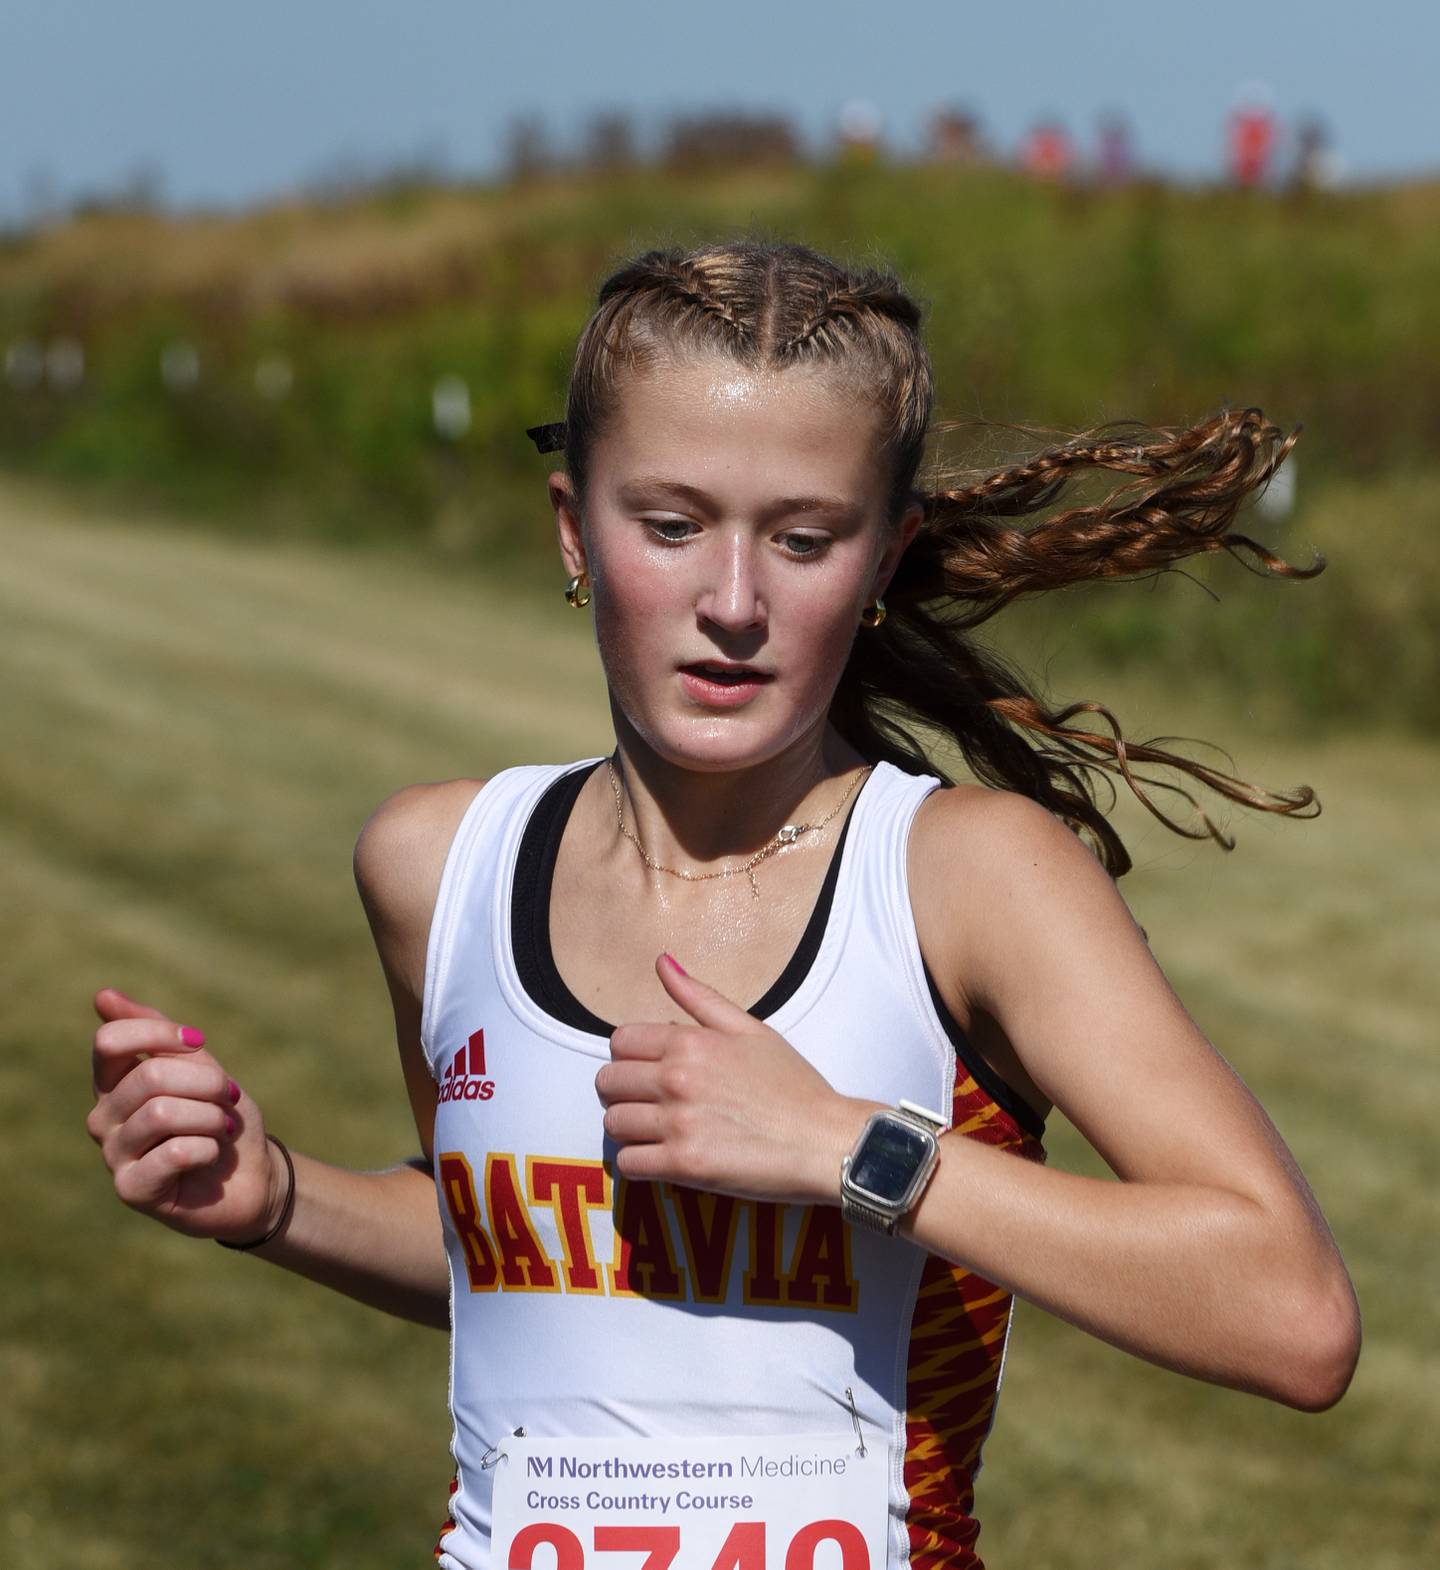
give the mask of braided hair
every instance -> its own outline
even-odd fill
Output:
[[[1119,422],[1051,444],[1011,467],[951,472],[930,489],[916,488],[933,415],[933,374],[921,334],[921,308],[889,272],[848,269],[800,244],[740,242],[652,250],[624,264],[606,279],[575,350],[564,422],[565,462],[582,509],[590,451],[614,409],[623,379],[680,354],[718,353],[750,368],[814,367],[836,375],[882,413],[879,459],[888,470],[887,509],[892,520],[918,501],[925,519],[888,587],[885,623],[855,641],[831,704],[830,721],[865,758],[950,778],[934,757],[935,743],[958,752],[978,781],[1037,799],[1090,843],[1113,878],[1131,869],[1131,858],[1093,795],[1091,774],[1118,775],[1152,814],[1177,834],[1234,847],[1187,789],[1132,772],[1135,764],[1170,767],[1245,807],[1293,816],[1316,816],[1321,808],[1310,786],[1273,792],[1159,747],[1126,739],[1112,713],[1096,701],[1050,709],[1032,694],[1019,672],[967,634],[1017,597],[1085,581],[1153,575],[1194,554],[1223,550],[1272,574],[1305,580],[1324,570],[1324,558],[1297,568],[1233,528],[1242,501],[1269,480],[1295,443],[1256,408],[1222,412],[1189,428],[1160,428]],[[1198,827],[1168,817],[1143,785],[1179,792],[1196,811]],[[1115,476],[1110,493],[1088,504],[1061,505],[1079,477]],[[1108,729],[1070,721],[1097,714]]]

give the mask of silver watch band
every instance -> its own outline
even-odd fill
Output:
[[[943,1116],[902,1098],[898,1104],[897,1115],[907,1115],[923,1123],[937,1136],[949,1128]]]
[[[846,1221],[861,1225],[889,1236],[893,1236],[900,1218],[859,1200],[842,1190],[841,1201],[842,1216]]]

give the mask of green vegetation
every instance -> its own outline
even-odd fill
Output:
[[[92,215],[0,249],[0,343],[32,357],[67,339],[84,348],[84,380],[70,391],[0,381],[0,468],[90,491],[109,506],[157,506],[253,537],[396,541],[495,573],[536,575],[554,562],[542,479],[554,460],[536,454],[523,429],[560,416],[569,354],[599,278],[619,257],[647,244],[760,230],[895,267],[926,303],[942,416],[1078,427],[1123,417],[1177,424],[1230,404],[1258,404],[1283,425],[1307,425],[1295,455],[1299,506],[1283,526],[1252,517],[1246,525],[1297,564],[1322,549],[1331,568],[1311,584],[1264,582],[1225,560],[1196,570],[1223,603],[1180,580],[1066,598],[1087,650],[1117,668],[1142,660],[1175,677],[1285,695],[1275,707],[1314,727],[1370,714],[1432,730],[1440,713],[1435,638],[1416,612],[1437,593],[1440,419],[1440,188],[1425,186],[1290,198],[1145,185],[1111,193],[1051,189],[997,170],[796,168],[682,179],[652,172],[461,191],[402,190],[323,207],[275,207],[230,219]],[[447,374],[463,378],[471,393],[469,430],[447,441],[433,429],[431,390]],[[1002,432],[937,444],[936,455],[999,461],[1021,438]],[[196,380],[180,391],[162,381],[161,357],[178,343],[196,352]]]
[[[315,1155],[366,1167],[404,1158],[415,1146],[389,1036],[389,1004],[349,872],[353,840],[372,806],[399,785],[604,748],[607,711],[585,619],[567,612],[550,580],[499,581],[386,546],[344,553],[290,540],[259,542],[59,502],[0,485],[0,682],[6,719],[0,838],[10,901],[0,970],[10,1002],[0,1026],[0,1111],[7,1162],[0,1271],[0,1538],[6,1570],[108,1570],[195,1565],[211,1570],[384,1570],[426,1563],[448,1485],[444,1339],[361,1308],[255,1261],[174,1236],[119,1207],[84,1129],[92,991],[112,983],[197,1025],[282,1134]],[[1247,778],[1316,787],[1326,810],[1305,824],[1213,805],[1239,844],[1232,854],[1174,837],[1122,797],[1116,820],[1137,861],[1122,887],[1189,1010],[1269,1108],[1332,1221],[1360,1293],[1367,1342],[1351,1392],[1330,1414],[1307,1416],[1153,1369],[1021,1304],[978,1501],[988,1562],[1063,1570],[1209,1570],[1218,1563],[1292,1570],[1413,1570],[1434,1540],[1433,1308],[1440,1286],[1433,1231],[1440,1079],[1433,1049],[1440,917],[1434,746],[1375,731],[1297,742],[1261,733],[1235,698],[1104,668],[1073,638],[1047,650],[1056,697],[1102,696],[1136,734],[1180,730],[1227,744]],[[1055,1165],[1103,1172],[1057,1116],[1049,1141]],[[1257,659],[1246,690],[1267,695],[1280,677]],[[1317,584],[1264,586],[1273,597],[1316,595]],[[1067,640],[1063,616],[1040,630]]]
[[[1440,430],[1440,390],[1431,371],[1440,345],[1440,190],[1427,186],[1292,198],[1147,185],[1107,192],[1049,189],[999,170],[796,168],[683,178],[651,172],[458,192],[418,190],[321,207],[273,207],[234,219],[91,215],[0,252],[0,343],[74,337],[88,353],[86,384],[71,394],[0,389],[0,456],[49,474],[123,484],[151,497],[243,515],[245,527],[296,527],[302,514],[342,539],[373,530],[430,537],[491,555],[514,548],[538,461],[522,428],[558,416],[569,351],[602,272],[637,246],[762,229],[866,261],[889,261],[927,303],[942,415],[1083,425],[1123,417],[1175,423],[1226,403],[1263,405],[1282,424],[1307,423],[1302,462],[1318,475],[1430,462]],[[447,371],[465,377],[473,393],[472,426],[461,442],[439,442],[429,424],[430,387]],[[161,385],[159,356],[177,338],[199,350],[199,381],[180,395]],[[253,383],[260,357],[284,353],[296,378],[289,396],[264,398]]]

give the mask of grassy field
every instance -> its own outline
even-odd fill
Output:
[[[327,1159],[373,1167],[408,1155],[415,1145],[393,1060],[387,999],[349,872],[354,836],[374,804],[401,784],[600,750],[609,734],[587,623],[560,603],[558,572],[502,581],[395,553],[229,538],[105,514],[1,483],[0,852],[7,876],[0,972],[12,1004],[0,1026],[0,1097],[7,1203],[0,1221],[0,1560],[7,1569],[379,1569],[426,1564],[448,1484],[444,1338],[382,1317],[259,1263],[171,1235],[119,1207],[84,1129],[93,989],[112,983],[198,1026],[283,1136]],[[1180,732],[1222,742],[1246,779],[1317,788],[1324,814],[1305,824],[1225,810],[1236,851],[1179,840],[1123,800],[1116,815],[1137,864],[1121,886],[1190,1011],[1270,1109],[1330,1216],[1360,1292],[1367,1341],[1355,1382],[1339,1408],[1311,1417],[1155,1370],[1020,1304],[997,1424],[979,1486],[983,1549],[992,1568],[1414,1570],[1437,1546],[1436,1330],[1440,968],[1438,749],[1397,733],[1361,729],[1313,741],[1258,729],[1250,705],[1097,670],[1056,620],[1051,645],[1015,650],[1061,697],[1102,696],[1135,736]],[[1098,1173],[1096,1160],[1057,1116],[1049,1140],[1055,1164]]]

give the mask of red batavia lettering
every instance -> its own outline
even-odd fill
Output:
[[[785,1284],[785,1301],[846,1310],[855,1309],[858,1295],[851,1271],[849,1233],[840,1210],[833,1206],[807,1206],[804,1211],[790,1272]]]
[[[734,1197],[674,1184],[666,1184],[678,1214],[693,1298],[698,1302],[720,1303],[726,1298],[739,1213],[739,1203]]]
[[[565,1284],[568,1291],[594,1294],[604,1292],[603,1281],[595,1260],[587,1210],[609,1208],[611,1185],[601,1162],[567,1162],[556,1159],[532,1157],[527,1160],[528,1193],[532,1203],[548,1203],[554,1210],[564,1253]]]
[[[749,1265],[744,1278],[744,1293],[746,1302],[779,1304],[782,1300],[782,1288],[780,1254],[784,1230],[783,1213],[786,1207],[769,1201],[748,1201],[750,1242]]]
[[[748,1244],[741,1285],[744,1302],[855,1312],[860,1286],[852,1273],[850,1231],[836,1206],[799,1206],[794,1247],[784,1259],[786,1205],[743,1200],[686,1186],[617,1179],[604,1161],[526,1156],[523,1188],[514,1153],[490,1152],[484,1170],[485,1219],[470,1164],[462,1154],[449,1151],[438,1158],[437,1175],[455,1233],[463,1247],[471,1291],[555,1291],[718,1304],[726,1301],[733,1278],[740,1213],[746,1213]],[[611,1212],[615,1250],[608,1265],[598,1259],[590,1212]],[[532,1216],[548,1206],[564,1261],[549,1256]]]
[[[683,1299],[684,1293],[658,1185],[647,1181],[629,1181],[622,1177],[616,1179],[615,1259],[609,1270],[610,1289],[614,1295],[638,1295],[669,1300]]]
[[[486,1160],[486,1189],[488,1214],[500,1254],[503,1285],[510,1290],[558,1291],[553,1263],[546,1254],[534,1229],[520,1194],[514,1156],[507,1153],[491,1153]]]
[[[479,1203],[471,1168],[464,1155],[458,1152],[447,1152],[440,1155],[438,1163],[441,1187],[452,1223],[463,1247],[469,1286],[472,1292],[493,1291],[499,1286],[499,1270],[494,1246],[479,1217]]]

